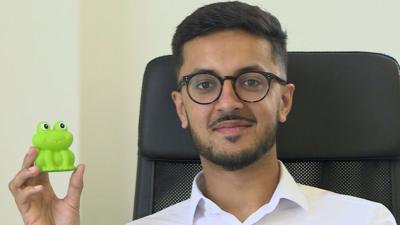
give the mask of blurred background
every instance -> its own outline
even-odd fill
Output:
[[[132,220],[135,182],[139,108],[142,77],[146,63],[155,57],[171,53],[170,42],[175,29],[181,20],[198,7],[216,1],[196,0],[148,0],[144,1],[132,0],[57,0],[0,0],[0,151],[2,155],[0,166],[0,211],[1,225],[19,225],[23,224],[8,188],[8,183],[20,168],[23,157],[31,143],[31,139],[40,120],[45,120],[53,124],[57,119],[66,121],[76,140],[71,147],[77,157],[77,162],[86,163],[85,186],[82,198],[82,225],[122,225]],[[298,1],[280,0],[244,1],[258,5],[278,17],[289,36],[288,51],[369,51],[387,54],[400,61],[400,31],[398,27],[400,19],[400,0],[338,0],[334,1],[308,0]],[[50,174],[57,194],[65,196],[70,172]]]

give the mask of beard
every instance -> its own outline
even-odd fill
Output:
[[[190,129],[190,133],[192,137],[194,144],[198,151],[200,155],[206,159],[214,164],[219,166],[228,171],[234,171],[242,169],[247,167],[259,160],[263,156],[270,151],[276,142],[276,135],[278,127],[278,123],[277,116],[272,120],[272,125],[264,127],[263,132],[259,138],[255,138],[253,144],[247,148],[241,150],[237,153],[231,154],[221,151],[214,146],[211,142],[207,142],[201,139],[200,137],[189,124]],[[218,123],[229,119],[241,119],[250,120],[245,118],[237,116],[225,116],[218,119]],[[237,141],[241,137],[235,136],[237,137],[226,137],[224,138],[232,143]]]

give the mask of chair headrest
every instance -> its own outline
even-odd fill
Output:
[[[277,147],[279,158],[283,160],[313,160],[324,159],[347,160],[365,158],[388,158],[400,156],[400,90],[399,67],[395,59],[380,54],[361,52],[289,52],[288,80],[296,86],[292,111],[289,116],[287,122],[279,127],[277,138]],[[144,157],[156,159],[197,160],[198,156],[188,131],[181,128],[170,93],[176,88],[175,63],[173,56],[162,56],[151,61],[147,66],[143,81],[140,111],[139,134],[139,154]]]

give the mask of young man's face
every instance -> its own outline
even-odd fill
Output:
[[[281,85],[273,79],[268,94],[264,99],[258,102],[250,103],[240,100],[235,93],[231,79],[223,82],[222,93],[217,101],[204,105],[194,102],[189,96],[185,85],[180,92],[173,92],[172,96],[183,128],[190,128],[194,142],[199,151],[201,157],[228,170],[237,170],[245,167],[253,163],[270,150],[275,148],[275,137],[278,121],[284,122],[290,110],[294,85]],[[193,39],[184,44],[183,53],[183,64],[179,72],[179,79],[183,76],[201,70],[207,70],[212,71],[220,76],[231,76],[246,67],[255,67],[260,71],[274,73],[285,80],[284,71],[273,59],[270,42],[260,37],[238,30],[226,30]]]

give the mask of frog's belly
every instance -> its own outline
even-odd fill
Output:
[[[53,155],[53,164],[54,162],[55,166],[59,166],[61,165],[63,160],[62,156],[63,155],[58,152],[55,152]]]

